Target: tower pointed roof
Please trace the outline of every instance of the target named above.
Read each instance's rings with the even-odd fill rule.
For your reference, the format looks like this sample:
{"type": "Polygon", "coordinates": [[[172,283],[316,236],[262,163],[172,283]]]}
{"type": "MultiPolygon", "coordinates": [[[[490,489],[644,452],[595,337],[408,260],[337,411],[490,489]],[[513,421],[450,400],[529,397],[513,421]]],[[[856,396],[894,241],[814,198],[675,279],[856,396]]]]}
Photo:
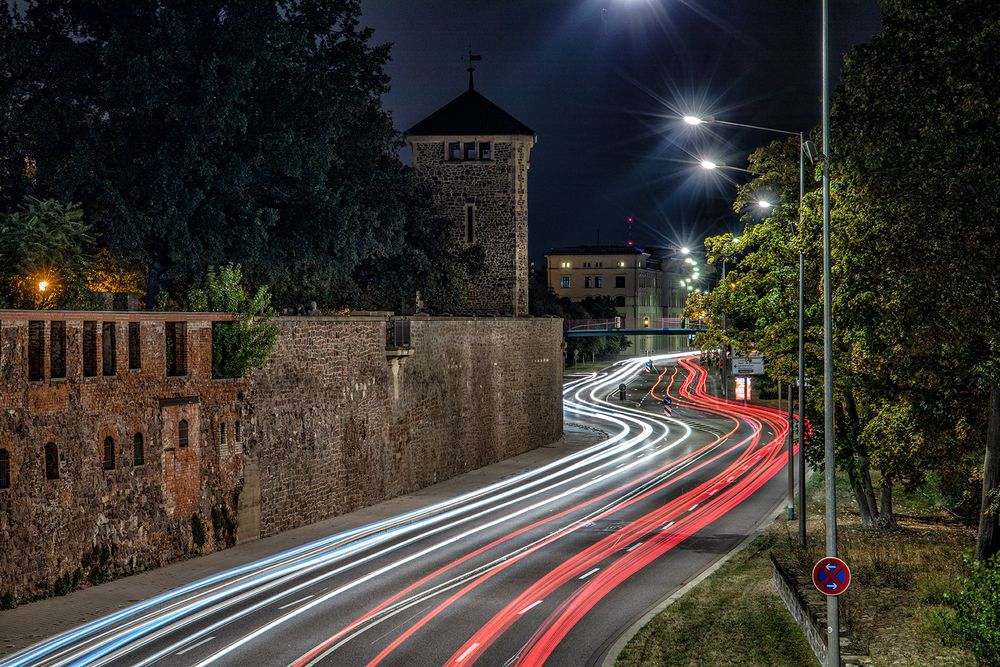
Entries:
{"type": "Polygon", "coordinates": [[[469,89],[406,131],[406,136],[524,135],[535,136],[533,130],[470,87],[469,89]]]}

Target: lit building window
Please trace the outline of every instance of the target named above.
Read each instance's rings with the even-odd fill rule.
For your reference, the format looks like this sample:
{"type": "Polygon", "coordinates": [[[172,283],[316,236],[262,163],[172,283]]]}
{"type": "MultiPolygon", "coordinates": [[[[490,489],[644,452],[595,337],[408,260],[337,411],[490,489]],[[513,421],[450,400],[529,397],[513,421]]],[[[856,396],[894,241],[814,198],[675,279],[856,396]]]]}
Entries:
{"type": "Polygon", "coordinates": [[[570,276],[561,276],[560,288],[571,288],[571,281],[570,276]]]}
{"type": "Polygon", "coordinates": [[[602,276],[597,275],[594,279],[595,283],[595,288],[599,288],[598,289],[602,288],[602,276]]]}

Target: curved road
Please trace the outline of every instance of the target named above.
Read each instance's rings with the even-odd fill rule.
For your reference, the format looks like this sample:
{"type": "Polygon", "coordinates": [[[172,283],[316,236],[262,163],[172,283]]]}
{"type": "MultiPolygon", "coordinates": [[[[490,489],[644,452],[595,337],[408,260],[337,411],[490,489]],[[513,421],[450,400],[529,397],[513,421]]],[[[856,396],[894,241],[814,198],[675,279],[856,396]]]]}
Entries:
{"type": "Polygon", "coordinates": [[[786,422],[776,410],[724,402],[706,394],[706,372],[681,354],[656,358],[656,371],[649,373],[638,358],[568,382],[563,391],[567,420],[592,425],[614,435],[594,445],[546,465],[423,509],[347,531],[190,584],[53,638],[9,657],[5,665],[599,665],[616,639],[639,618],[731,550],[770,515],[783,498],[786,422]],[[628,401],[618,400],[619,383],[629,384],[628,401]],[[661,406],[665,393],[673,399],[671,416],[661,406]]]}

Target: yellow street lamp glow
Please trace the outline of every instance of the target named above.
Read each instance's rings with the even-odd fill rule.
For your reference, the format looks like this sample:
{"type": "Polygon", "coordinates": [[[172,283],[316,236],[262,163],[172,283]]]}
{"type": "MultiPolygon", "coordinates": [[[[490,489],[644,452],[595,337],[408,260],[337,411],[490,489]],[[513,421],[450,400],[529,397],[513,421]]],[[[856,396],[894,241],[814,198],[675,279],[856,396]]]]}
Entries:
{"type": "Polygon", "coordinates": [[[704,122],[701,118],[691,115],[686,115],[682,118],[684,122],[690,125],[698,125],[704,122]]]}
{"type": "Polygon", "coordinates": [[[40,281],[38,284],[38,290],[42,292],[46,291],[47,288],[49,284],[47,281],[40,281]]]}
{"type": "Polygon", "coordinates": [[[733,238],[733,242],[735,243],[739,243],[740,239],[741,238],[737,236],[733,238]]]}
{"type": "Polygon", "coordinates": [[[704,169],[709,170],[715,170],[718,166],[717,164],[709,160],[703,160],[700,164],[704,169]]]}

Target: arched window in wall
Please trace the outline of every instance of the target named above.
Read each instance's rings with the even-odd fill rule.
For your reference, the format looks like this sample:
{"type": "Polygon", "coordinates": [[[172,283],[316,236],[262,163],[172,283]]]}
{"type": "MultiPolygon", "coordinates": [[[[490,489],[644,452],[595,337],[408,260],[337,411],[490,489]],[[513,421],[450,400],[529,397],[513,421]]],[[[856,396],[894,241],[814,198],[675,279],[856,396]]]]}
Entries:
{"type": "Polygon", "coordinates": [[[133,466],[139,466],[144,465],[144,439],[142,433],[136,433],[133,438],[133,466]]]}
{"type": "Polygon", "coordinates": [[[47,480],[52,480],[59,479],[59,460],[58,447],[52,442],[45,444],[44,452],[45,476],[47,480]]]}
{"type": "Polygon", "coordinates": [[[102,466],[104,470],[113,470],[115,467],[115,444],[113,436],[108,436],[104,439],[103,448],[103,462],[102,466]]]}

